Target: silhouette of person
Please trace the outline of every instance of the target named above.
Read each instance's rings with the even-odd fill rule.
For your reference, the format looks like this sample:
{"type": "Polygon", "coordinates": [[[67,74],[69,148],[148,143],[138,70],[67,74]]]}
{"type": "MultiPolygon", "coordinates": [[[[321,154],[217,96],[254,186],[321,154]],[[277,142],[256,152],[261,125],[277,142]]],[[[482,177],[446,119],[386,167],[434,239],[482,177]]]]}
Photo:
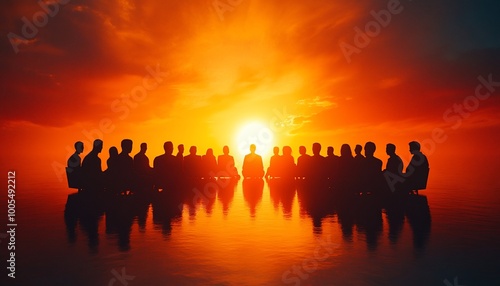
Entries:
{"type": "Polygon", "coordinates": [[[129,190],[130,191],[132,186],[132,182],[134,167],[134,163],[133,159],[129,154],[131,153],[133,144],[132,140],[128,139],[123,139],[121,142],[121,147],[122,151],[117,157],[117,165],[118,169],[117,173],[118,177],[119,190],[117,191],[121,192],[129,190]]]}
{"type": "Polygon", "coordinates": [[[197,155],[197,147],[195,146],[191,146],[189,150],[189,155],[185,156],[184,159],[184,173],[187,178],[192,179],[199,179],[201,176],[201,164],[202,166],[201,156],[197,155]]]}
{"type": "Polygon", "coordinates": [[[279,167],[280,163],[279,147],[275,146],[273,149],[273,154],[274,154],[270,159],[270,164],[265,175],[266,180],[267,179],[276,177],[280,177],[279,173],[280,165],[279,167]]]}
{"type": "Polygon", "coordinates": [[[150,166],[149,159],[146,154],[147,148],[147,143],[141,143],[140,147],[140,151],[134,156],[134,171],[135,175],[134,177],[136,181],[135,184],[138,189],[142,190],[151,189],[152,185],[151,178],[151,174],[152,170],[150,166]]]}
{"type": "Polygon", "coordinates": [[[82,185],[83,181],[81,167],[81,159],[80,155],[84,149],[84,145],[82,141],[78,141],[74,143],[75,152],[67,159],[67,166],[66,171],[68,182],[68,187],[73,188],[82,189],[82,185]]]}
{"type": "Polygon", "coordinates": [[[208,148],[205,155],[202,156],[203,176],[206,179],[210,179],[214,178],[217,171],[217,163],[216,158],[213,153],[213,149],[212,148],[208,148]]]}
{"type": "Polygon", "coordinates": [[[344,143],[341,147],[339,162],[338,170],[336,187],[340,189],[341,193],[345,194],[350,191],[353,187],[353,182],[355,182],[355,174],[353,174],[354,170],[355,170],[354,165],[354,159],[350,145],[344,143]]]}
{"type": "Polygon", "coordinates": [[[303,179],[308,176],[307,175],[310,166],[310,160],[311,156],[307,154],[306,153],[306,147],[304,146],[299,146],[299,153],[300,155],[297,160],[297,178],[299,179],[303,179]]]}
{"type": "Polygon", "coordinates": [[[387,162],[385,172],[390,172],[394,174],[394,175],[398,175],[401,176],[403,172],[403,162],[401,158],[395,153],[396,149],[395,145],[391,143],[386,144],[386,152],[389,157],[388,161],[387,162]]]}
{"type": "Polygon", "coordinates": [[[292,150],[290,146],[284,146],[282,150],[283,155],[281,157],[281,174],[282,178],[289,179],[293,179],[295,176],[296,165],[294,159],[292,155],[292,150]]]}
{"type": "Polygon", "coordinates": [[[361,160],[365,158],[362,154],[361,152],[362,152],[363,147],[360,145],[358,144],[356,145],[354,150],[355,154],[354,158],[357,160],[361,160]]]}
{"type": "Polygon", "coordinates": [[[375,151],[377,146],[372,142],[367,142],[364,147],[365,151],[365,157],[363,169],[363,176],[365,183],[365,185],[362,192],[369,192],[373,193],[381,190],[382,184],[381,186],[382,172],[382,165],[383,165],[382,161],[374,156],[375,151]]]}
{"type": "Polygon", "coordinates": [[[309,176],[315,181],[320,180],[326,178],[326,172],[325,174],[326,166],[325,156],[324,158],[321,154],[320,156],[321,148],[322,148],[320,143],[316,142],[312,145],[313,156],[310,157],[310,163],[311,165],[309,171],[310,169],[309,176]]]}
{"type": "Polygon", "coordinates": [[[421,146],[419,142],[415,141],[411,141],[409,144],[409,148],[410,152],[413,156],[409,164],[406,169],[405,174],[406,179],[404,183],[406,187],[404,191],[416,191],[417,195],[419,189],[424,189],[426,186],[428,175],[429,169],[429,165],[427,157],[420,151],[421,146]]]}
{"type": "Polygon", "coordinates": [[[327,149],[326,165],[327,175],[330,180],[335,180],[336,176],[338,172],[339,158],[339,156],[335,155],[334,152],[334,147],[330,146],[327,149]]]}
{"type": "Polygon", "coordinates": [[[259,155],[255,153],[256,149],[256,145],[251,143],[250,148],[250,153],[246,155],[245,156],[243,165],[242,170],[243,177],[248,178],[262,178],[264,175],[264,170],[263,166],[262,157],[259,155]]]}
{"type": "Polygon", "coordinates": [[[147,149],[147,143],[141,143],[140,147],[140,151],[135,155],[133,161],[134,165],[134,169],[139,173],[143,173],[147,172],[151,168],[149,163],[149,159],[145,153],[146,153],[147,149]]]}
{"type": "Polygon", "coordinates": [[[224,177],[237,177],[238,175],[233,156],[229,155],[229,147],[224,145],[223,150],[223,155],[219,155],[218,158],[218,169],[220,173],[224,175],[224,177]]]}
{"type": "Polygon", "coordinates": [[[84,150],[84,146],[83,142],[79,141],[76,141],[74,145],[75,151],[69,158],[67,161],[67,167],[74,169],[72,170],[76,169],[81,168],[81,159],[80,155],[83,151],[84,150]]]}
{"type": "Polygon", "coordinates": [[[177,148],[178,150],[177,155],[176,153],[177,163],[177,168],[176,168],[179,178],[182,177],[183,164],[184,158],[184,146],[183,144],[179,144],[177,148]]]}
{"type": "Polygon", "coordinates": [[[172,141],[165,142],[163,146],[165,153],[156,157],[153,162],[153,168],[155,175],[156,179],[155,180],[157,189],[165,189],[168,187],[172,187],[175,183],[176,175],[174,171],[177,163],[178,162],[176,157],[172,155],[174,147],[172,141]]]}
{"type": "Polygon", "coordinates": [[[97,192],[102,186],[102,172],[101,159],[97,156],[101,153],[103,146],[103,141],[99,139],[95,139],[93,143],[93,147],[91,151],[85,156],[82,162],[82,170],[84,181],[84,188],[93,193],[97,192]]]}

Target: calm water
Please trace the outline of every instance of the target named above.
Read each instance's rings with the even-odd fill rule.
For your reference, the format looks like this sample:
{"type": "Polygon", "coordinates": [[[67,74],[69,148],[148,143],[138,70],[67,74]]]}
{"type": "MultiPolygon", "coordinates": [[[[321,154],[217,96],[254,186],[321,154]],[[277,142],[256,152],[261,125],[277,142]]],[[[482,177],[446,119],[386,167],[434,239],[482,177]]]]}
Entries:
{"type": "MultiPolygon", "coordinates": [[[[64,210],[70,189],[50,176],[38,177],[22,170],[17,172],[17,186],[16,279],[6,279],[6,269],[2,266],[2,285],[318,285],[500,285],[500,210],[500,188],[496,179],[460,181],[460,177],[433,173],[429,183],[429,189],[421,193],[424,197],[414,200],[406,208],[377,210],[361,204],[342,209],[329,207],[327,201],[311,202],[310,198],[292,188],[277,190],[264,183],[261,190],[258,186],[243,187],[242,180],[234,187],[206,195],[184,199],[180,209],[178,202],[164,202],[133,207],[130,202],[122,201],[119,206],[103,214],[88,213],[78,218],[65,220],[64,210]],[[430,212],[430,220],[426,219],[426,206],[430,212]]],[[[2,260],[5,265],[7,240],[1,237],[2,260]]],[[[5,200],[1,202],[2,213],[6,210],[5,200]]],[[[2,231],[7,221],[2,214],[2,231]]]]}

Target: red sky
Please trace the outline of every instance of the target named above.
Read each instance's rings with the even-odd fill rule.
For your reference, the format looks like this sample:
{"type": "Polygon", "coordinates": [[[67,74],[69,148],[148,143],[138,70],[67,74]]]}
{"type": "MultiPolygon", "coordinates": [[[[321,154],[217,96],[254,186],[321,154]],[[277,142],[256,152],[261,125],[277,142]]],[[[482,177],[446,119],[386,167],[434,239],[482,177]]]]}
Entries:
{"type": "MultiPolygon", "coordinates": [[[[384,145],[389,142],[397,143],[400,155],[407,156],[407,142],[415,139],[435,142],[443,136],[448,136],[446,140],[424,150],[445,166],[451,158],[473,157],[482,152],[491,158],[498,156],[499,106],[500,85],[479,90],[492,95],[478,99],[475,92],[481,77],[500,83],[500,38],[498,33],[500,5],[494,1],[370,1],[292,0],[283,2],[255,0],[181,1],[59,1],[67,4],[45,1],[52,11],[48,17],[37,1],[5,1],[1,3],[1,68],[0,129],[4,138],[0,155],[3,165],[16,167],[31,159],[30,163],[51,170],[54,162],[64,163],[70,146],[77,140],[88,140],[85,132],[101,128],[106,150],[113,145],[118,146],[121,139],[132,138],[135,144],[133,153],[137,152],[140,142],[148,142],[150,160],[160,154],[163,141],[171,140],[175,144],[198,145],[201,154],[211,146],[217,155],[226,143],[237,156],[237,134],[247,122],[259,121],[273,132],[274,145],[292,145],[296,154],[298,145],[310,146],[315,141],[340,149],[341,143],[362,144],[370,139],[379,146],[376,155],[385,160],[384,145]],[[358,29],[364,31],[368,24],[369,42],[359,43],[358,29]],[[472,112],[461,113],[453,106],[467,103],[472,112]],[[435,128],[441,128],[444,134],[431,139],[435,128]],[[36,31],[25,27],[35,17],[36,31]],[[374,25],[374,13],[386,22],[374,25]],[[347,46],[357,51],[348,55],[341,48],[347,46]],[[283,128],[274,128],[277,121],[283,128]]],[[[106,161],[106,151],[100,156],[106,161]]]]}

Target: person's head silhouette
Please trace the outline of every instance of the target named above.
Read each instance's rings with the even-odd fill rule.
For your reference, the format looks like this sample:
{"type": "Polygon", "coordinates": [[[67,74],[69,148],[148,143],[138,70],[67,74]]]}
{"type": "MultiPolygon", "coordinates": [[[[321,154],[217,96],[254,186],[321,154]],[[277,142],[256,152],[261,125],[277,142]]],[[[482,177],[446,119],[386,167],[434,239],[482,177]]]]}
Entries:
{"type": "Polygon", "coordinates": [[[283,155],[286,156],[291,156],[292,154],[292,150],[290,146],[284,146],[282,149],[283,155]]]}
{"type": "Polygon", "coordinates": [[[118,149],[114,146],[113,146],[109,148],[109,156],[110,158],[114,158],[114,157],[118,156],[118,149]]]}
{"type": "Polygon", "coordinates": [[[141,143],[140,148],[140,152],[144,154],[147,150],[147,143],[141,143]]]}
{"type": "Polygon", "coordinates": [[[224,155],[228,155],[229,153],[229,148],[226,144],[226,146],[223,146],[223,153],[224,155]]]}
{"type": "Polygon", "coordinates": [[[313,143],[312,147],[313,155],[317,156],[320,155],[321,148],[321,144],[316,142],[314,143],[313,143]]]}
{"type": "Polygon", "coordinates": [[[179,144],[178,147],[178,152],[179,154],[183,154],[184,152],[184,145],[183,144],[179,144]]]}
{"type": "Polygon", "coordinates": [[[327,149],[327,156],[333,156],[334,154],[334,148],[332,146],[328,146],[327,149]]]}
{"type": "Polygon", "coordinates": [[[99,139],[95,139],[93,143],[93,147],[92,151],[96,153],[100,153],[102,151],[103,145],[103,141],[99,139]]]}
{"type": "Polygon", "coordinates": [[[132,140],[128,139],[123,139],[121,142],[122,153],[129,154],[132,150],[132,140]]]}
{"type": "Polygon", "coordinates": [[[256,145],[255,144],[251,144],[249,147],[250,151],[251,154],[255,154],[256,149],[256,145]]]}
{"type": "Polygon", "coordinates": [[[355,147],[354,151],[356,155],[361,155],[362,150],[362,146],[358,144],[355,146],[355,147]]]}
{"type": "Polygon", "coordinates": [[[213,156],[213,149],[212,148],[208,148],[206,152],[206,155],[209,156],[213,156]]]}
{"type": "Polygon", "coordinates": [[[411,141],[409,144],[410,153],[412,154],[419,153],[420,151],[420,147],[421,149],[420,143],[416,141],[411,141]]]}
{"type": "Polygon", "coordinates": [[[84,149],[84,145],[83,142],[79,141],[77,141],[76,143],[75,141],[74,147],[77,154],[81,154],[82,153],[84,149]]]}
{"type": "Polygon", "coordinates": [[[277,146],[276,145],[273,149],[273,154],[277,156],[279,155],[279,147],[277,146]]]}
{"type": "Polygon", "coordinates": [[[365,150],[365,156],[369,157],[373,157],[374,153],[375,153],[376,147],[375,143],[374,143],[370,141],[366,143],[364,148],[365,150]]]}
{"type": "Polygon", "coordinates": [[[389,142],[386,146],[386,151],[387,155],[391,156],[395,154],[396,148],[396,146],[394,144],[390,143],[389,142]]]}
{"type": "Polygon", "coordinates": [[[352,159],[352,151],[350,145],[347,144],[343,144],[341,147],[341,148],[340,152],[342,157],[351,157],[352,159]]]}
{"type": "Polygon", "coordinates": [[[299,146],[299,154],[301,155],[305,155],[306,153],[306,147],[304,146],[299,146]]]}
{"type": "Polygon", "coordinates": [[[174,146],[173,148],[173,143],[170,141],[168,141],[164,143],[164,148],[165,154],[171,155],[173,152],[174,146]]]}
{"type": "Polygon", "coordinates": [[[192,155],[196,155],[197,151],[197,147],[195,146],[191,146],[189,150],[190,154],[192,155]]]}

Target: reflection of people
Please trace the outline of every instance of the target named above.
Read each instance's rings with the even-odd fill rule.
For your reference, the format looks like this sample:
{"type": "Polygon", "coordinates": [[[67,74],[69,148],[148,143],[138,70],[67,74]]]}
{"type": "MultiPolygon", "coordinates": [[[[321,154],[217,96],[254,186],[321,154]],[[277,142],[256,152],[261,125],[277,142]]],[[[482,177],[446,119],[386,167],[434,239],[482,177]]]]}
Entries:
{"type": "Polygon", "coordinates": [[[223,173],[225,178],[226,177],[237,177],[238,175],[237,169],[235,168],[235,164],[233,156],[229,155],[229,147],[224,145],[223,150],[223,155],[219,155],[218,158],[218,171],[223,173]]]}
{"type": "Polygon", "coordinates": [[[264,172],[262,158],[261,156],[255,153],[256,149],[256,145],[251,143],[250,148],[250,153],[246,155],[245,156],[243,165],[242,170],[243,177],[248,178],[261,178],[264,176],[264,172]]]}

